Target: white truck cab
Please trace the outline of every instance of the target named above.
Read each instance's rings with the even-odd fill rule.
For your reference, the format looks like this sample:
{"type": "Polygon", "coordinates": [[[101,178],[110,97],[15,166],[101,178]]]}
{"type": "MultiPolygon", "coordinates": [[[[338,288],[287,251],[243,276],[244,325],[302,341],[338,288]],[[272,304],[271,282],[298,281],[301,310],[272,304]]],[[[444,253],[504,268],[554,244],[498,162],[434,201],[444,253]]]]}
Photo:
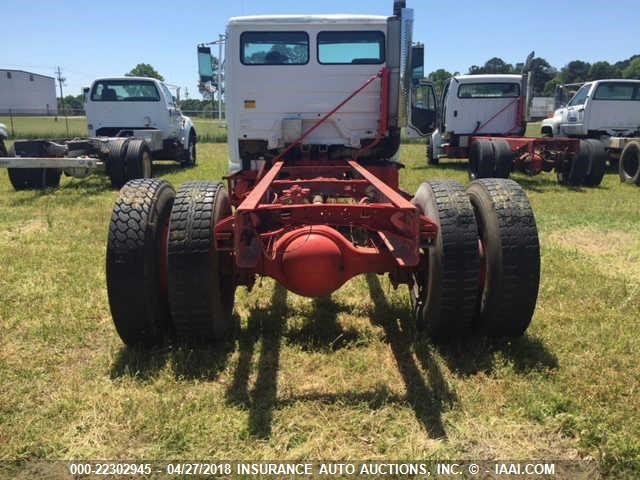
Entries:
{"type": "Polygon", "coordinates": [[[195,144],[197,140],[195,128],[190,118],[183,115],[170,91],[164,83],[156,79],[141,77],[113,77],[96,79],[90,88],[85,90],[85,108],[89,133],[89,137],[140,137],[148,140],[154,159],[175,159],[184,164],[195,164],[195,144]]]}
{"type": "Polygon", "coordinates": [[[501,75],[488,74],[484,75],[462,75],[453,77],[445,84],[442,99],[439,128],[433,132],[429,148],[429,158],[431,163],[437,163],[438,156],[444,154],[455,155],[454,149],[467,149],[471,136],[493,136],[522,135],[526,127],[524,119],[524,99],[526,95],[525,77],[518,75],[501,75]]]}
{"type": "Polygon", "coordinates": [[[314,158],[321,156],[330,160],[342,158],[376,141],[382,120],[389,124],[384,136],[368,154],[373,158],[392,158],[397,152],[400,140],[400,128],[409,124],[412,113],[424,124],[435,122],[435,98],[431,90],[431,110],[425,110],[425,102],[419,103],[428,85],[414,87],[416,105],[411,105],[411,39],[412,11],[404,8],[403,27],[397,17],[362,15],[287,15],[232,17],[227,26],[225,69],[229,157],[231,173],[256,169],[254,162],[272,158],[314,126],[325,116],[384,69],[389,69],[389,99],[381,101],[383,80],[373,81],[322,123],[300,143],[301,152],[314,158]],[[401,40],[400,30],[406,33],[401,40]]]}
{"type": "Polygon", "coordinates": [[[616,137],[640,137],[640,80],[606,79],[585,83],[565,106],[556,110],[553,117],[543,121],[541,127],[542,134],[546,136],[561,136],[587,138],[616,137]]]}

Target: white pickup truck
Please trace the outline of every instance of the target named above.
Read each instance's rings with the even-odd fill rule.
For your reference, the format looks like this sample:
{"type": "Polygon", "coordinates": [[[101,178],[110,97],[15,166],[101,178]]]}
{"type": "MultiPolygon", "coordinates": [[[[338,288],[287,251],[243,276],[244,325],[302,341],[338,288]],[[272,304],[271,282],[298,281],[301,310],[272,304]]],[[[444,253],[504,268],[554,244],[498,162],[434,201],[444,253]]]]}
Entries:
{"type": "Polygon", "coordinates": [[[571,137],[585,139],[600,144],[608,153],[610,162],[614,163],[618,161],[621,181],[640,185],[640,80],[616,79],[605,79],[584,83],[566,105],[556,110],[553,117],[544,120],[541,125],[541,135],[548,137],[571,137]]]}
{"type": "MultiPolygon", "coordinates": [[[[152,160],[174,160],[185,166],[195,166],[197,135],[191,119],[183,115],[166,85],[155,79],[139,77],[115,77],[95,80],[91,87],[84,89],[85,105],[89,134],[88,138],[16,140],[8,153],[2,144],[0,154],[0,167],[7,167],[10,181],[16,190],[51,188],[59,186],[61,174],[81,178],[103,170],[109,176],[113,187],[120,188],[128,180],[152,177],[152,160]]],[[[0,141],[8,136],[5,128],[0,128],[0,141]]]]}
{"type": "Polygon", "coordinates": [[[190,118],[183,115],[168,87],[162,82],[153,78],[137,77],[114,77],[95,80],[90,88],[85,89],[85,107],[89,136],[104,137],[142,137],[147,139],[150,144],[153,159],[164,160],[175,160],[186,166],[196,165],[196,130],[190,118]]]}

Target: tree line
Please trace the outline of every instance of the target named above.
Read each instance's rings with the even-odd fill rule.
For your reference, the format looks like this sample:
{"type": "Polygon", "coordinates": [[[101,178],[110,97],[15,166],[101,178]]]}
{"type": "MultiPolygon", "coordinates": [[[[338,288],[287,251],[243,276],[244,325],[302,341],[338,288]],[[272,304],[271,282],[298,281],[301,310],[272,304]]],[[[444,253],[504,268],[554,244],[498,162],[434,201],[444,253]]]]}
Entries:
{"type": "MultiPolygon", "coordinates": [[[[640,79],[640,53],[627,59],[614,63],[603,61],[591,63],[579,60],[572,61],[560,69],[553,67],[542,57],[534,57],[528,66],[527,71],[533,71],[533,83],[532,88],[534,96],[554,96],[556,85],[571,83],[578,83],[607,78],[617,78],[640,79]]],[[[498,57],[494,57],[486,61],[483,66],[472,65],[467,73],[472,75],[483,74],[521,74],[525,66],[521,63],[511,64],[498,57]]],[[[451,73],[444,69],[439,69],[430,73],[428,77],[436,86],[437,91],[441,92],[444,84],[449,77],[461,74],[457,72],[451,73]]]]}

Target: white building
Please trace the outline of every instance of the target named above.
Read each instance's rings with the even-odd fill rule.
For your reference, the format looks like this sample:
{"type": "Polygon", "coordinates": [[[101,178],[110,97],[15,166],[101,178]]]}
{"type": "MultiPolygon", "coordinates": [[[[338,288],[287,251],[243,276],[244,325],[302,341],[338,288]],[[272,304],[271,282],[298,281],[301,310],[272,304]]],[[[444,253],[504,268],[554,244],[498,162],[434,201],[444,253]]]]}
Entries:
{"type": "Polygon", "coordinates": [[[20,70],[0,69],[0,115],[7,115],[11,113],[17,115],[36,115],[57,114],[57,103],[55,81],[53,77],[28,72],[20,70]]]}

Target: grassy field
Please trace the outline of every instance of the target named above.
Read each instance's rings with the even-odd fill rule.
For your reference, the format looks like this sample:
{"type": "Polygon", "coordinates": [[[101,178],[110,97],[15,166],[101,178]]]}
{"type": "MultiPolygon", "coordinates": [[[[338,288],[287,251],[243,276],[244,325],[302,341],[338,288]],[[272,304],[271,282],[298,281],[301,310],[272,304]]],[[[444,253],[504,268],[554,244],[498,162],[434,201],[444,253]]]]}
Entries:
{"type": "MultiPolygon", "coordinates": [[[[72,137],[76,136],[81,137],[87,136],[87,128],[86,117],[80,116],[73,116],[66,119],[62,116],[54,117],[13,117],[13,128],[11,118],[0,116],[0,123],[3,123],[8,128],[12,138],[59,138],[68,136],[72,137]]],[[[217,120],[197,118],[193,118],[194,123],[199,136],[199,140],[203,142],[209,142],[226,141],[226,128],[223,127],[223,123],[217,120]]]]}
{"type": "MultiPolygon", "coordinates": [[[[269,280],[260,281],[252,293],[239,288],[236,307],[243,328],[235,344],[204,349],[166,348],[145,353],[125,348],[117,336],[109,313],[104,280],[105,244],[111,208],[116,196],[103,177],[64,181],[61,189],[44,193],[12,191],[4,171],[0,176],[0,460],[77,459],[454,459],[596,459],[606,477],[623,478],[640,477],[640,338],[638,334],[640,303],[640,190],[618,182],[617,174],[609,173],[599,189],[570,189],[557,185],[552,174],[516,178],[527,190],[536,211],[542,243],[542,282],[536,315],[526,337],[509,343],[493,343],[480,339],[440,348],[414,335],[406,288],[394,291],[385,277],[356,277],[328,299],[309,300],[284,291],[269,280]]],[[[438,169],[425,166],[423,145],[403,145],[402,185],[412,193],[424,180],[445,178],[467,182],[464,164],[444,161],[438,169]]],[[[226,172],[226,145],[201,145],[199,166],[191,171],[162,167],[161,176],[177,186],[190,179],[219,179],[226,172]]]]}

